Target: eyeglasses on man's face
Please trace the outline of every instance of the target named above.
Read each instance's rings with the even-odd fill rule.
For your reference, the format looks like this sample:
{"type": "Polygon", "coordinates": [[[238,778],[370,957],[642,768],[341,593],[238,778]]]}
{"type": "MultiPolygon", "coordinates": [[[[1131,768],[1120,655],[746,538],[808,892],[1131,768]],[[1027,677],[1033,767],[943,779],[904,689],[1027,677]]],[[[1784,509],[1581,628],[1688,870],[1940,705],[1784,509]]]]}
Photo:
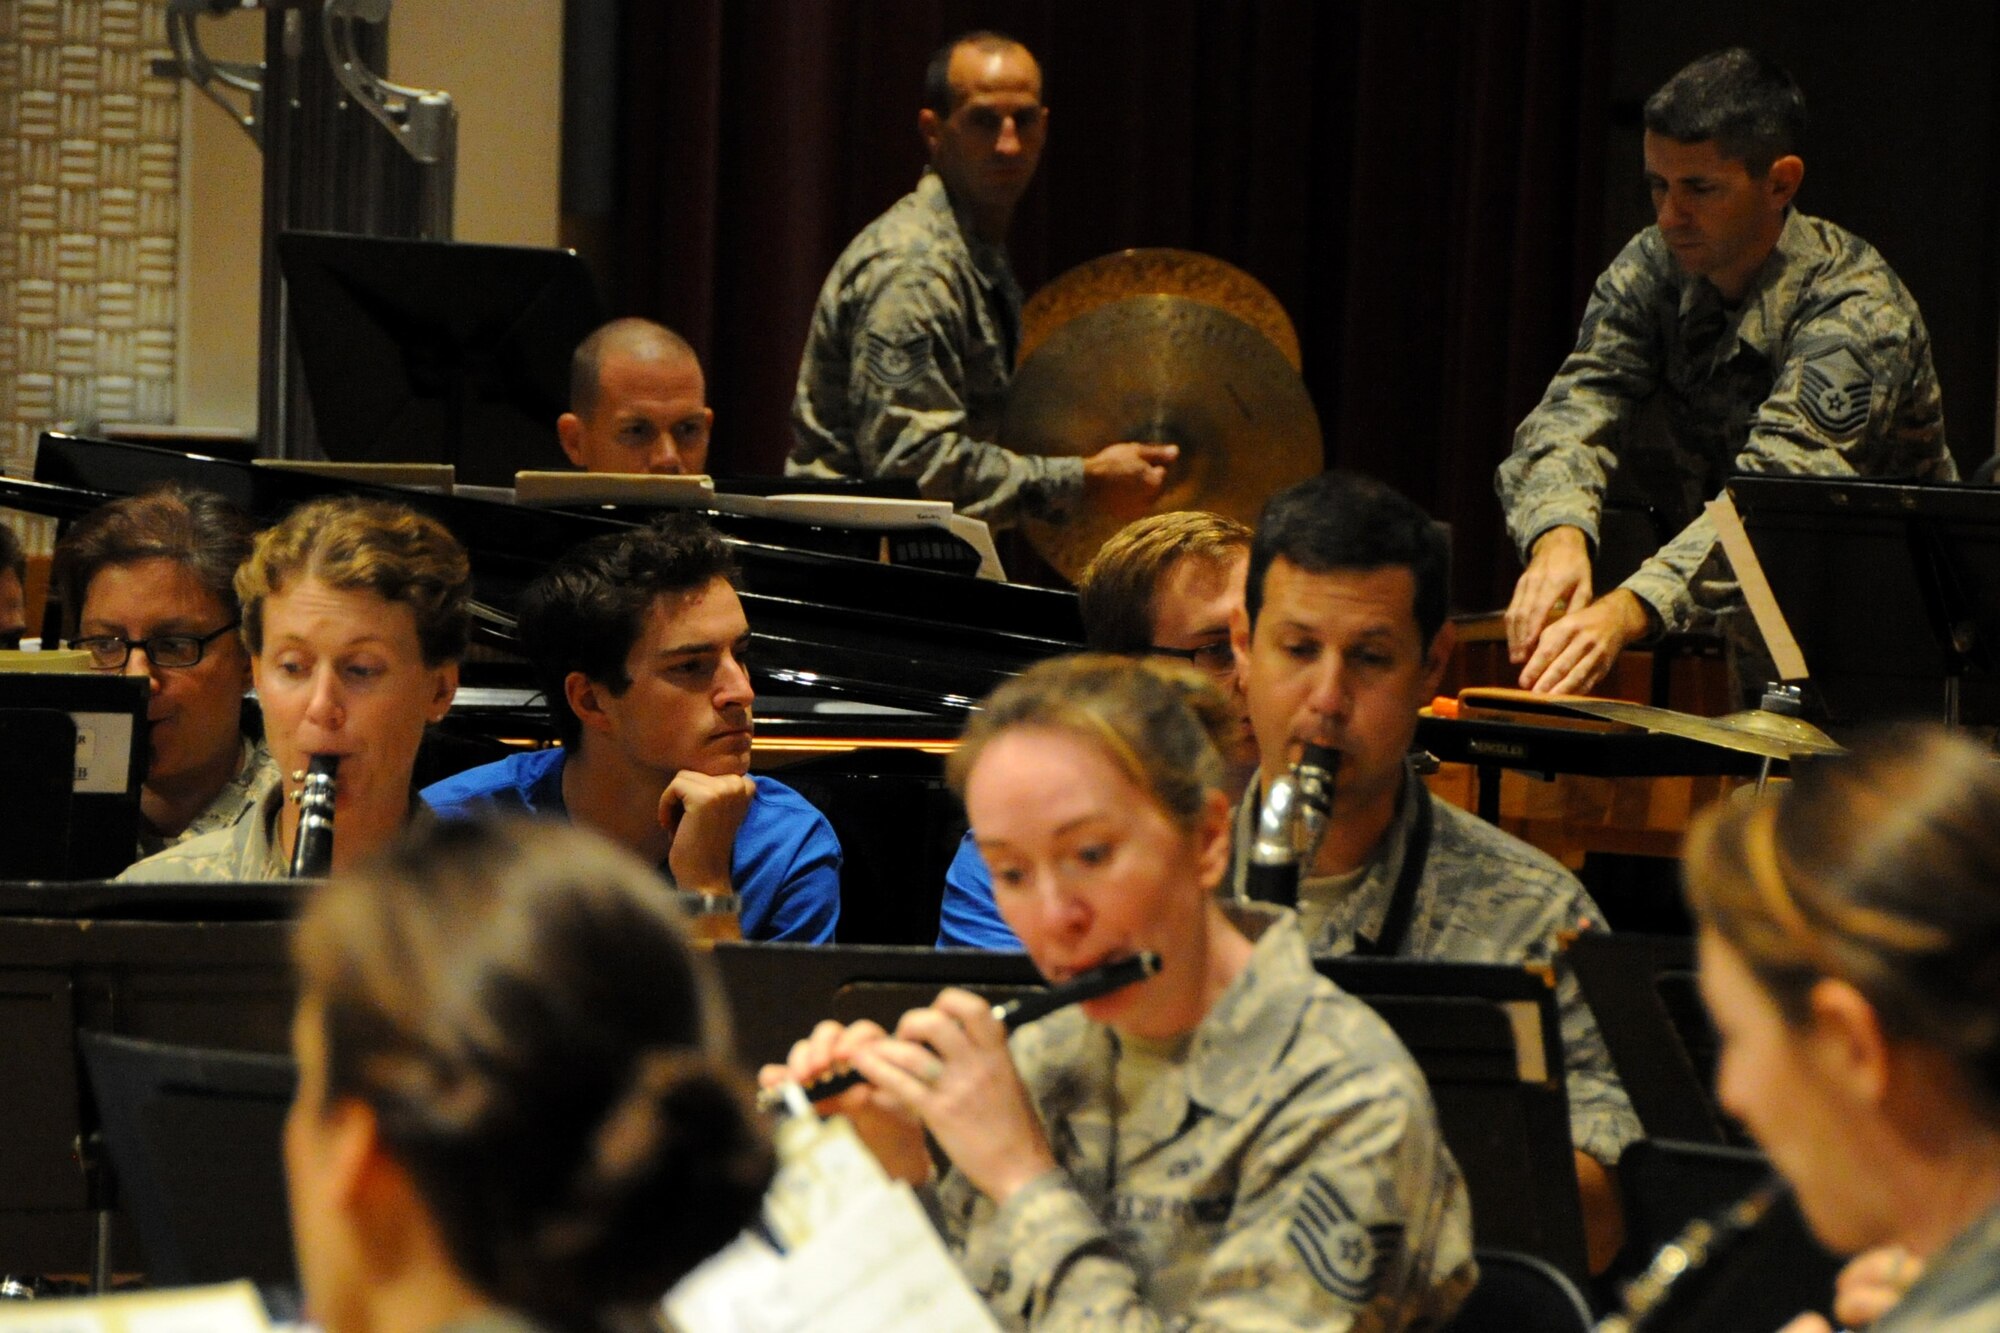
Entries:
{"type": "Polygon", "coordinates": [[[1177,658],[1189,662],[1210,676],[1225,677],[1234,672],[1235,660],[1231,643],[1225,639],[1202,644],[1193,648],[1173,648],[1155,644],[1148,647],[1148,653],[1177,658]]]}
{"type": "Polygon", "coordinates": [[[157,634],[145,639],[128,639],[115,635],[93,635],[74,639],[71,646],[88,652],[92,669],[107,671],[123,669],[134,649],[143,651],[151,665],[172,668],[193,667],[201,662],[209,645],[237,628],[240,622],[232,621],[205,635],[179,634],[157,634]]]}

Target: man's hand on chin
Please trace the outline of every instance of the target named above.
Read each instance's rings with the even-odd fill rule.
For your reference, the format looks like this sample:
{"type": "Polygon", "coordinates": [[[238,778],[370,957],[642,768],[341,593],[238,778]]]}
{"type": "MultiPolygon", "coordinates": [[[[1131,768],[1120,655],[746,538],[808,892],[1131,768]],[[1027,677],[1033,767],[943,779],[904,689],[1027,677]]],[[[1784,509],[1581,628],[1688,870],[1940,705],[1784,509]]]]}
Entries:
{"type": "Polygon", "coordinates": [[[684,769],[677,774],[660,798],[659,819],[672,838],[667,865],[677,887],[684,891],[720,895],[732,892],[731,865],[735,838],[755,793],[752,779],[745,775],[717,776],[684,769]]]}
{"type": "Polygon", "coordinates": [[[1541,694],[1584,694],[1604,678],[1624,647],[1646,636],[1651,628],[1651,613],[1635,594],[1620,588],[1580,610],[1571,611],[1549,623],[1534,642],[1532,654],[1520,676],[1520,687],[1541,694]]]}

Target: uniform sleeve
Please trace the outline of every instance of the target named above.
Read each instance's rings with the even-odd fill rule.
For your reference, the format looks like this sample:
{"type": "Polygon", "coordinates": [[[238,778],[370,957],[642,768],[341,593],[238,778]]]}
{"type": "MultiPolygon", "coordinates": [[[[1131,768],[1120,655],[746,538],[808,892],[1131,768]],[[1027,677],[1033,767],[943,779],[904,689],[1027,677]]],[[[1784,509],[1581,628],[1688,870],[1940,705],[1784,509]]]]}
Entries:
{"type": "Polygon", "coordinates": [[[1615,1166],[1625,1147],[1643,1135],[1637,1116],[1617,1074],[1596,1020],[1571,969],[1559,964],[1556,996],[1565,1069],[1565,1082],[1573,1146],[1605,1166],[1615,1166]]]}
{"type": "Polygon", "coordinates": [[[1553,378],[1541,401],[1516,430],[1511,452],[1495,476],[1510,535],[1525,562],[1536,539],[1557,526],[1576,526],[1596,545],[1602,497],[1616,467],[1619,438],[1634,407],[1656,389],[1660,360],[1659,334],[1651,316],[1661,295],[1661,271],[1644,253],[1644,234],[1632,241],[1598,279],[1581,324],[1576,346],[1553,378]]]}
{"type": "Polygon", "coordinates": [[[1573,1146],[1606,1166],[1615,1166],[1625,1147],[1643,1135],[1640,1124],[1615,1069],[1600,1027],[1565,956],[1565,932],[1603,930],[1604,915],[1573,875],[1559,869],[1542,897],[1552,908],[1534,915],[1541,922],[1540,938],[1527,946],[1521,956],[1528,963],[1552,965],[1555,970],[1558,1025],[1573,1146]]]}
{"type": "Polygon", "coordinates": [[[964,835],[946,874],[941,906],[937,947],[955,947],[999,951],[1021,951],[1021,943],[997,910],[990,875],[970,832],[964,835]]]}
{"type": "Polygon", "coordinates": [[[858,306],[847,389],[854,416],[855,447],[869,476],[913,477],[924,497],[949,499],[962,514],[1004,526],[1024,515],[1055,521],[1065,519],[1082,499],[1083,460],[1019,454],[966,434],[964,347],[979,334],[964,305],[979,293],[955,291],[951,277],[925,264],[902,264],[858,306]]]}
{"type": "MultiPolygon", "coordinates": [[[[1945,441],[1941,403],[1926,332],[1902,302],[1865,284],[1801,322],[1790,339],[1786,361],[1777,369],[1771,393],[1755,411],[1744,446],[1732,462],[1737,471],[1775,475],[1950,480],[1956,475],[1945,441]]],[[[1651,607],[1666,630],[1686,628],[1703,606],[1704,565],[1723,561],[1712,522],[1700,515],[1641,566],[1623,585],[1651,607]]]]}
{"type": "Polygon", "coordinates": [[[1299,1090],[1290,1107],[1276,1115],[1246,1164],[1227,1227],[1203,1265],[1198,1287],[1186,1310],[1167,1314],[1146,1305],[1134,1270],[1120,1254],[1113,1237],[1061,1171],[1049,1173],[1018,1193],[992,1220],[993,1240],[1007,1256],[996,1272],[1004,1285],[988,1296],[1003,1313],[1018,1312],[1033,1329],[1252,1333],[1265,1330],[1377,1331],[1434,1328],[1472,1285],[1469,1215],[1461,1180],[1439,1144],[1419,1088],[1407,1074],[1348,1067],[1299,1090]]]}
{"type": "Polygon", "coordinates": [[[824,815],[794,791],[760,779],[751,814],[739,830],[733,858],[732,877],[740,903],[742,931],[745,939],[829,943],[834,940],[839,914],[842,850],[837,837],[824,815]]]}

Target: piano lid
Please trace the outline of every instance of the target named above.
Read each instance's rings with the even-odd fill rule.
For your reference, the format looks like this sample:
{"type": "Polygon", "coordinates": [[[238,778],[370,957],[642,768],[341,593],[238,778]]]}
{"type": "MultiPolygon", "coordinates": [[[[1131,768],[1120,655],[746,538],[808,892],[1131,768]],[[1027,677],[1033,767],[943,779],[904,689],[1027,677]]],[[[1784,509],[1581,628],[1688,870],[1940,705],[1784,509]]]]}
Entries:
{"type": "MultiPolygon", "coordinates": [[[[1077,649],[1083,638],[1075,594],[867,560],[808,547],[818,529],[711,514],[742,569],[739,591],[761,650],[752,670],[760,691],[863,701],[959,719],[999,683],[1037,660],[1077,649]]],[[[171,480],[223,494],[261,522],[273,522],[298,504],[327,495],[354,494],[396,501],[438,518],[466,545],[473,565],[476,600],[499,615],[479,621],[481,640],[512,648],[507,628],[522,589],[564,552],[585,539],[647,521],[652,511],[599,510],[587,513],[522,507],[486,499],[347,482],[166,448],[47,431],[40,439],[34,483],[0,491],[9,505],[70,519],[101,502],[171,480]]],[[[833,546],[850,540],[834,531],[833,546]]]]}

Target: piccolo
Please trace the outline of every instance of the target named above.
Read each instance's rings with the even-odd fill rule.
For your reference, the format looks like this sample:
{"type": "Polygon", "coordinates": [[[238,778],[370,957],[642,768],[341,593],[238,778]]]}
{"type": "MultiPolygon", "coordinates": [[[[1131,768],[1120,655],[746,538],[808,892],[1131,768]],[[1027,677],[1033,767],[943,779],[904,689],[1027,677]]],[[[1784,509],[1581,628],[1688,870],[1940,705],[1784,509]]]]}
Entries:
{"type": "MultiPolygon", "coordinates": [[[[1086,972],[1044,989],[991,1007],[992,1015],[1008,1032],[1072,1005],[1107,995],[1152,976],[1160,970],[1161,960],[1156,953],[1142,952],[1086,972]]],[[[807,1101],[818,1102],[834,1096],[866,1081],[859,1071],[851,1068],[828,1074],[802,1087],[807,1101]]],[[[761,1110],[777,1110],[786,1105],[785,1084],[759,1091],[757,1103],[761,1110]]]]}

